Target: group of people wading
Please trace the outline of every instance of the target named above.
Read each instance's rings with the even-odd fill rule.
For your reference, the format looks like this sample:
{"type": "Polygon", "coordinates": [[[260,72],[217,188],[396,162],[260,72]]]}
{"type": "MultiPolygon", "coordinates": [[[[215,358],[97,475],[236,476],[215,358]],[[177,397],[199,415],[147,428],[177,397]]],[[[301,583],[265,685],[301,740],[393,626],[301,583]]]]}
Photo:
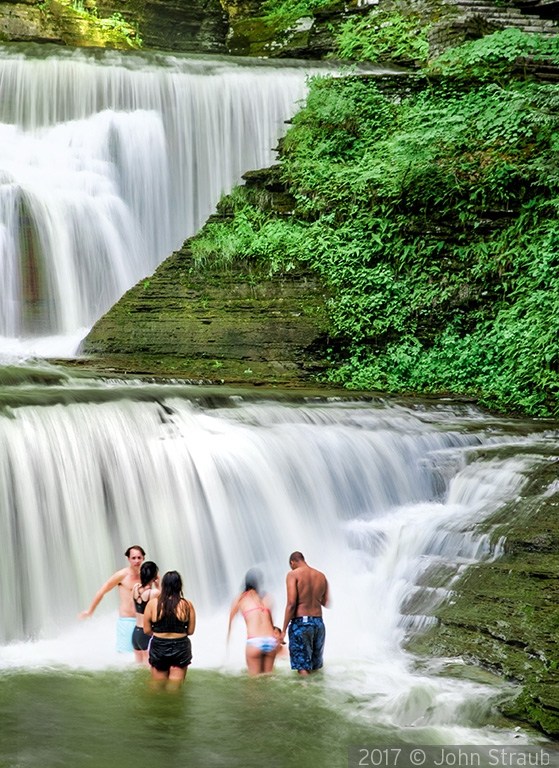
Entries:
{"type": "MultiPolygon", "coordinates": [[[[113,574],[97,592],[89,608],[78,615],[80,619],[90,617],[105,594],[118,586],[120,606],[117,628],[117,652],[135,652],[137,661],[150,666],[153,680],[162,685],[179,686],[183,682],[192,659],[190,636],[195,632],[196,614],[192,603],[184,597],[182,579],[178,571],[167,571],[160,581],[157,565],[151,561],[146,561],[143,547],[133,545],[125,552],[129,565],[113,574]]],[[[244,589],[233,601],[229,615],[228,640],[234,617],[241,612],[247,627],[246,658],[249,675],[271,673],[275,660],[288,633],[291,668],[303,676],[322,668],[325,631],[321,610],[329,604],[328,583],[323,573],[309,566],[301,552],[295,551],[289,557],[290,572],[286,576],[287,597],[283,628],[274,627],[268,595],[261,595],[258,574],[253,570],[246,573],[244,589]]]]}

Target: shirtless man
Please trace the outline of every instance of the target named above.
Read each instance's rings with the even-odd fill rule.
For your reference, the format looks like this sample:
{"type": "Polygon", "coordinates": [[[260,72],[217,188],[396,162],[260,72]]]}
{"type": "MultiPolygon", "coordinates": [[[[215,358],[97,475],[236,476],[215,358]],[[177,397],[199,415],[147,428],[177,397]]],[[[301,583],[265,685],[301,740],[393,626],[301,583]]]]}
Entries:
{"type": "Polygon", "coordinates": [[[289,625],[289,645],[291,668],[297,670],[300,676],[306,676],[311,672],[322,668],[325,631],[322,615],[322,606],[327,607],[329,602],[328,583],[324,574],[308,565],[301,552],[296,551],[291,554],[289,561],[291,570],[286,576],[287,601],[281,639],[283,643],[289,625]]]}
{"type": "Polygon", "coordinates": [[[116,648],[118,652],[133,652],[132,635],[136,622],[136,612],[132,594],[134,584],[141,583],[140,574],[140,568],[145,558],[145,553],[142,547],[135,545],[128,548],[125,554],[129,562],[129,566],[122,569],[113,574],[100,588],[95,595],[89,608],[77,615],[80,620],[90,617],[104,596],[118,585],[119,601],[120,599],[119,618],[117,624],[117,639],[116,648]]]}

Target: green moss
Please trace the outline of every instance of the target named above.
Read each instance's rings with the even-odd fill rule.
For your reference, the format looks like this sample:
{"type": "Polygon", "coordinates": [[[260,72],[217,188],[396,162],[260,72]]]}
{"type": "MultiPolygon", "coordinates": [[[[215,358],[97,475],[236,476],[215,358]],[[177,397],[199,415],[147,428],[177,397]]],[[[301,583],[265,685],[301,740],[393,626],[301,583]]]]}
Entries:
{"type": "Polygon", "coordinates": [[[335,37],[337,48],[335,54],[342,59],[381,62],[396,62],[407,65],[419,62],[426,63],[429,52],[429,45],[427,39],[427,32],[430,25],[427,19],[416,13],[404,13],[396,8],[389,10],[374,8],[367,15],[351,16],[339,25],[335,37]]]}
{"type": "Polygon", "coordinates": [[[410,639],[409,648],[420,654],[459,657],[468,662],[485,667],[520,685],[520,693],[512,700],[503,702],[501,708],[504,714],[529,723],[554,736],[559,735],[559,650],[557,643],[559,628],[559,543],[556,532],[559,509],[559,494],[548,491],[557,476],[559,463],[549,447],[550,460],[541,464],[533,473],[520,498],[507,505],[478,528],[480,533],[491,532],[494,538],[507,535],[506,553],[494,562],[482,562],[468,569],[463,576],[452,584],[452,595],[434,612],[439,623],[423,635],[410,639]]]}
{"type": "Polygon", "coordinates": [[[44,4],[43,11],[47,17],[52,17],[55,21],[62,39],[67,45],[82,46],[93,46],[122,49],[136,49],[141,47],[142,43],[135,26],[124,21],[122,14],[116,13],[107,18],[98,18],[95,6],[85,7],[84,3],[77,0],[74,4],[68,0],[51,0],[44,4]]]}

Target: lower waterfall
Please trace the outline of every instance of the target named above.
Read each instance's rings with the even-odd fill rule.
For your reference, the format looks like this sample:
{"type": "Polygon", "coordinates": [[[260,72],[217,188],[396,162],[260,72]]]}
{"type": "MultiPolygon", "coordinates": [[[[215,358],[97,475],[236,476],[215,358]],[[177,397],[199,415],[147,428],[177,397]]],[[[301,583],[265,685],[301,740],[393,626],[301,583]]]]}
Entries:
{"type": "Polygon", "coordinates": [[[333,607],[326,611],[327,641],[324,672],[365,699],[383,721],[405,725],[451,722],[467,697],[480,700],[479,685],[418,675],[400,645],[406,632],[430,621],[428,606],[438,602],[445,591],[416,586],[427,569],[442,564],[458,573],[464,566],[499,553],[486,537],[475,533],[474,525],[519,492],[536,457],[522,454],[522,446],[555,439],[533,427],[523,434],[468,407],[329,401],[246,401],[239,395],[211,394],[171,386],[150,388],[108,385],[103,397],[79,388],[60,403],[7,405],[0,415],[0,537],[4,544],[0,568],[0,634],[0,671],[42,667],[104,669],[131,664],[113,651],[116,594],[106,596],[92,619],[79,623],[76,617],[106,578],[125,563],[122,552],[131,544],[140,543],[163,571],[177,568],[183,575],[186,592],[197,608],[200,623],[193,641],[197,668],[237,672],[243,669],[243,627],[236,625],[229,650],[224,646],[228,607],[249,567],[259,566],[275,602],[274,623],[282,624],[288,554],[297,548],[329,578],[333,607]],[[517,446],[510,458],[501,458],[497,448],[517,446]],[[418,591],[422,591],[419,611],[413,608],[418,591]]]}

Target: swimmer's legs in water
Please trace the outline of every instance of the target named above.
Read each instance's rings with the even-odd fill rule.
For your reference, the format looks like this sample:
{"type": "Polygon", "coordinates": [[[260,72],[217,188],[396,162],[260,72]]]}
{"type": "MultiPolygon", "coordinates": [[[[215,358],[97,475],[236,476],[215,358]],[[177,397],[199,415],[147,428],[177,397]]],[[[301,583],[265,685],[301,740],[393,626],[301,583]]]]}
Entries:
{"type": "Polygon", "coordinates": [[[185,679],[187,672],[187,668],[172,667],[167,671],[158,670],[151,666],[152,682],[152,687],[156,689],[164,689],[168,691],[176,691],[180,689],[185,679]]]}

